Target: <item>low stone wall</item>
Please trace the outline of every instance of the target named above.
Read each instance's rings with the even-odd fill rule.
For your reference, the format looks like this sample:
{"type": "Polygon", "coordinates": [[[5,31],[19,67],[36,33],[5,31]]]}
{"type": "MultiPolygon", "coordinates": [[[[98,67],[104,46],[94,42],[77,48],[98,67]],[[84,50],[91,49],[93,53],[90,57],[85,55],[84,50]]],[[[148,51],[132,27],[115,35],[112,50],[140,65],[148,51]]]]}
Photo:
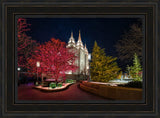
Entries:
{"type": "Polygon", "coordinates": [[[66,79],[71,79],[76,80],[77,79],[77,75],[71,74],[66,74],[66,79]]]}
{"type": "Polygon", "coordinates": [[[133,88],[121,87],[114,86],[110,86],[99,84],[91,83],[86,81],[82,81],[82,83],[80,83],[80,88],[91,93],[107,98],[111,99],[120,100],[142,100],[142,89],[133,88]]]}

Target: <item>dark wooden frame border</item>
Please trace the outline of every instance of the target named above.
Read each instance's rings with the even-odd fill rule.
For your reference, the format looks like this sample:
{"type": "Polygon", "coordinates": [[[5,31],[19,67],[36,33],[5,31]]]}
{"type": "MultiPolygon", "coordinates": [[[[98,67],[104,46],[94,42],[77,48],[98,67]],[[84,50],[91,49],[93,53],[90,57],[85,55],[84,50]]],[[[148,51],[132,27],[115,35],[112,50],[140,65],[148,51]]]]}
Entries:
{"type": "Polygon", "coordinates": [[[1,77],[0,82],[2,87],[1,96],[1,108],[0,113],[2,117],[29,117],[33,116],[42,117],[72,117],[94,117],[119,117],[117,116],[126,117],[132,116],[135,117],[151,117],[156,118],[160,117],[159,112],[159,99],[160,99],[158,91],[160,92],[158,83],[160,82],[159,65],[159,58],[158,54],[160,47],[158,37],[158,26],[160,26],[158,17],[160,14],[158,13],[159,7],[159,0],[152,1],[148,1],[126,2],[124,0],[118,1],[109,2],[106,0],[95,2],[97,1],[82,1],[78,2],[66,1],[68,2],[60,1],[54,1],[54,0],[46,2],[41,1],[39,2],[34,1],[30,2],[25,1],[21,2],[19,0],[13,1],[5,0],[7,1],[1,1],[1,21],[2,19],[1,28],[2,32],[0,32],[2,40],[1,41],[1,66],[1,77]],[[16,103],[15,99],[14,83],[15,83],[14,79],[16,75],[15,72],[15,48],[14,48],[16,44],[14,39],[14,20],[15,14],[23,15],[29,12],[37,14],[48,14],[48,13],[56,15],[67,15],[86,14],[90,15],[91,14],[96,15],[103,14],[118,15],[122,14],[129,15],[144,15],[146,23],[146,35],[145,33],[146,41],[146,54],[145,77],[146,81],[145,83],[146,87],[145,89],[146,93],[144,102],[134,103],[108,103],[67,103],[45,103],[31,104],[26,102],[22,103],[16,103]]]}

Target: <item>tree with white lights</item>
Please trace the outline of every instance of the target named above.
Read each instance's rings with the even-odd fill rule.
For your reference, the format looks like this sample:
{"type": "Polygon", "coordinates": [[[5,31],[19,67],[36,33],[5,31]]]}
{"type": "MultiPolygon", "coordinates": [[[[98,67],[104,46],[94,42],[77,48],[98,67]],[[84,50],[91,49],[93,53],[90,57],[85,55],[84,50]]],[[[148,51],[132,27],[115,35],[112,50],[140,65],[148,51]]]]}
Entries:
{"type": "Polygon", "coordinates": [[[91,70],[91,79],[94,81],[108,82],[109,80],[114,79],[117,77],[118,72],[120,69],[117,64],[117,62],[114,62],[118,59],[116,58],[111,57],[113,56],[106,56],[105,53],[104,49],[102,49],[98,46],[96,41],[95,41],[92,53],[92,57],[90,67],[91,67],[90,72],[91,70]]]}

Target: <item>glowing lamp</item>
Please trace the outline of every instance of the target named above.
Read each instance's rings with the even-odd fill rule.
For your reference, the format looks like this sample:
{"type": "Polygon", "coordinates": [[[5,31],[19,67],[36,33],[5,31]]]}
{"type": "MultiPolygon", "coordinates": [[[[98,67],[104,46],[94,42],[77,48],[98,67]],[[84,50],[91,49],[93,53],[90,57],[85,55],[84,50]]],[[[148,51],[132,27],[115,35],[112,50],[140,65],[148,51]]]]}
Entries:
{"type": "Polygon", "coordinates": [[[22,69],[19,67],[16,69],[19,71],[22,69]]]}
{"type": "Polygon", "coordinates": [[[68,74],[72,74],[71,70],[70,72],[69,70],[68,74]]]}
{"type": "Polygon", "coordinates": [[[37,61],[36,66],[39,67],[40,67],[40,63],[41,62],[37,61]]]}

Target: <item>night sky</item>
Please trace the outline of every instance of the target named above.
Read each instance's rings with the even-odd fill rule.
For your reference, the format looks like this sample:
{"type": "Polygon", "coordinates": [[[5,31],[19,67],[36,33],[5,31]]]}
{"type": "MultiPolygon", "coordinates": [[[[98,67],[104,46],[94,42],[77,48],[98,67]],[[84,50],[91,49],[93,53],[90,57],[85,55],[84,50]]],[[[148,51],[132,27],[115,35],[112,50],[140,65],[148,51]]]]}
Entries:
{"type": "Polygon", "coordinates": [[[117,56],[116,48],[113,46],[115,45],[117,41],[121,39],[124,32],[129,30],[129,28],[132,24],[136,23],[140,23],[140,20],[137,18],[27,18],[27,23],[31,24],[30,29],[32,30],[29,32],[29,36],[31,36],[33,40],[37,40],[38,42],[43,43],[50,40],[52,38],[60,39],[60,40],[65,42],[67,43],[71,35],[71,31],[73,31],[73,35],[77,43],[79,30],[81,31],[81,38],[84,44],[86,43],[89,53],[91,53],[94,43],[95,39],[101,48],[105,48],[106,55],[115,56],[113,57],[117,56]]]}

